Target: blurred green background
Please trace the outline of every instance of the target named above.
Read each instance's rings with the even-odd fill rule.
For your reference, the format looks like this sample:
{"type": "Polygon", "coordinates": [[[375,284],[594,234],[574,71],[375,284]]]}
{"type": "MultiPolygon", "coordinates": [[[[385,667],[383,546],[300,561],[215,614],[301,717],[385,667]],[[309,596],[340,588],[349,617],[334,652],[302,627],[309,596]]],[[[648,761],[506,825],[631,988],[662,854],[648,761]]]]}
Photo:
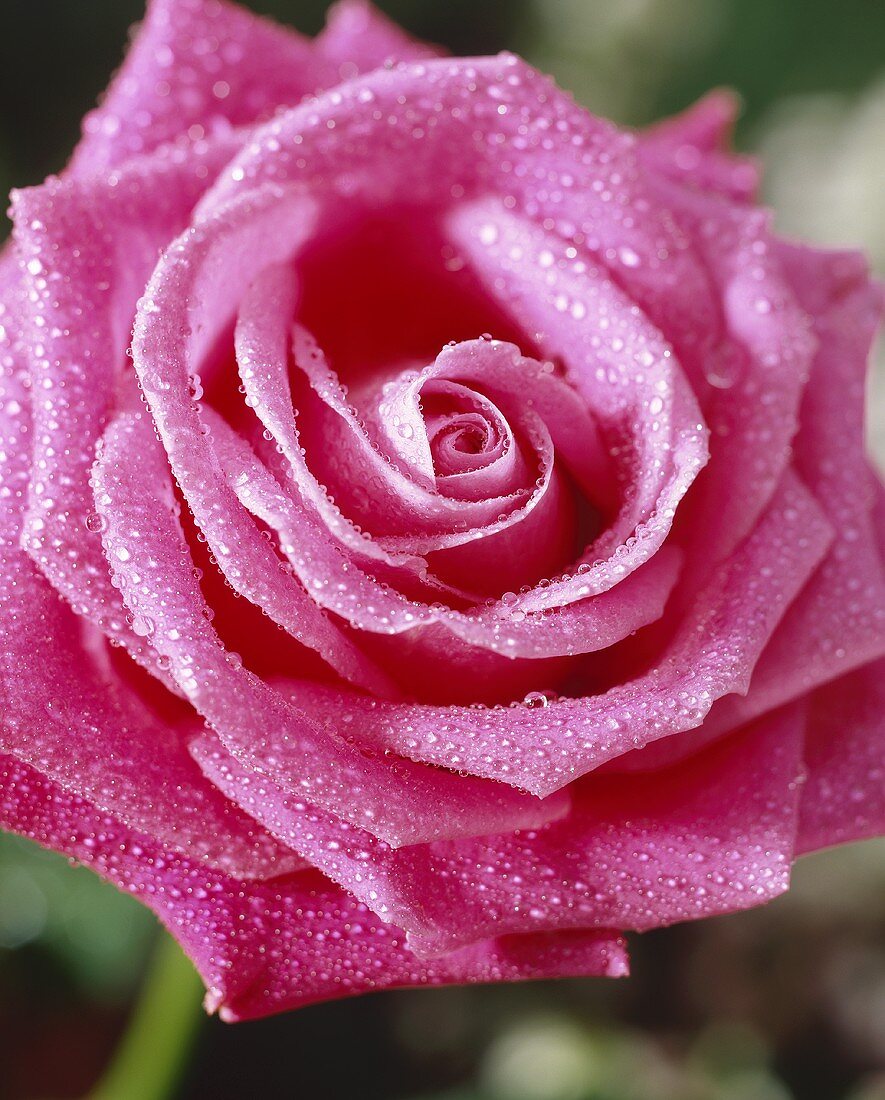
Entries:
{"type": "MultiPolygon", "coordinates": [[[[182,1083],[169,1098],[353,1100],[885,1100],[885,842],[871,842],[801,860],[792,892],[766,909],[633,938],[634,977],[625,982],[575,981],[508,987],[396,992],[325,1005],[234,1029],[215,1020],[201,1022],[182,1083]]],[[[736,141],[766,159],[766,195],[784,232],[827,243],[862,245],[885,272],[885,4],[880,0],[383,0],[379,5],[414,33],[465,54],[514,49],[553,75],[591,108],[627,124],[642,124],[682,108],[713,85],[731,85],[746,104],[736,141]]],[[[104,1068],[125,1026],[157,937],[153,916],[85,871],[16,838],[0,837],[0,1100],[85,1096],[104,1068]]],[[[62,167],[77,137],[78,123],[119,61],[127,29],[143,10],[139,0],[2,0],[0,15],[0,187],[27,185],[62,167]]],[[[253,0],[252,7],[312,32],[322,24],[325,0],[253,0]]],[[[871,437],[880,458],[885,454],[885,403],[877,380],[871,407],[871,437]]],[[[106,1100],[127,1100],[136,1093],[118,1090],[106,1100]]],[[[191,998],[192,985],[172,972],[191,998]]]]}

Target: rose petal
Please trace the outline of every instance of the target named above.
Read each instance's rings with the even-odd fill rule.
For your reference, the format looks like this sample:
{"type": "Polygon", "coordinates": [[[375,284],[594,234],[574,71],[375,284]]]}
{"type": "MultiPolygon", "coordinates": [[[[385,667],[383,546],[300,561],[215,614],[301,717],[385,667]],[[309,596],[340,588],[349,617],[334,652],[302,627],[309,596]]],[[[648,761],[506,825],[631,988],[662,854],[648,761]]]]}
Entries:
{"type": "Polygon", "coordinates": [[[826,512],[836,534],[828,554],[780,625],[759,662],[747,698],[722,701],[711,716],[710,734],[727,729],[885,654],[885,574],[871,515],[879,479],[870,471],[864,448],[864,395],[869,347],[882,311],[882,290],[870,281],[865,261],[855,253],[830,253],[782,245],[784,263],[814,321],[820,344],[805,393],[795,449],[797,469],[826,512]]]}
{"type": "Polygon", "coordinates": [[[885,831],[885,661],[880,660],[840,678],[812,695],[809,706],[809,726],[806,741],[807,780],[802,793],[798,846],[799,852],[808,852],[832,845],[880,835],[885,831]]]}
{"type": "Polygon", "coordinates": [[[680,529],[687,548],[696,547],[692,568],[699,571],[726,557],[752,529],[768,503],[792,457],[791,444],[799,425],[800,404],[817,345],[809,317],[800,305],[780,261],[776,239],[771,234],[768,216],[688,189],[660,185],[658,200],[667,203],[688,233],[704,263],[723,309],[718,330],[709,348],[695,356],[686,355],[706,421],[714,439],[708,463],[680,513],[680,529]]]}
{"type": "Polygon", "coordinates": [[[156,677],[166,679],[147,643],[128,628],[119,595],[109,582],[88,478],[101,430],[121,394],[137,392],[125,358],[134,305],[156,260],[157,250],[185,226],[191,208],[210,177],[229,159],[237,143],[227,138],[151,158],[150,163],[134,162],[107,181],[50,183],[14,195],[15,230],[26,293],[25,308],[17,323],[27,358],[33,389],[41,398],[34,403],[33,456],[23,544],[38,567],[78,613],[91,621],[156,677]]]}
{"type": "MultiPolygon", "coordinates": [[[[308,456],[316,456],[309,464],[313,475],[308,482],[302,475],[297,482],[299,488],[316,482],[317,475],[336,493],[335,509],[362,524],[373,523],[379,544],[395,553],[421,556],[433,550],[466,542],[477,528],[488,528],[503,511],[515,515],[520,504],[528,511],[542,496],[528,491],[524,485],[510,487],[506,495],[473,501],[453,499],[414,481],[375,450],[354,409],[347,404],[338,381],[308,333],[296,330],[293,342],[295,367],[305,373],[318,399],[307,408],[300,431],[308,456]],[[360,482],[371,484],[371,493],[355,491],[360,482]]],[[[291,403],[283,376],[271,380],[271,370],[284,371],[287,361],[258,362],[252,354],[238,356],[243,383],[263,423],[273,432],[297,475],[299,468],[294,452],[298,451],[299,417],[292,424],[291,403]]],[[[275,272],[264,272],[255,283],[240,312],[244,343],[255,328],[249,323],[252,310],[268,296],[267,275],[275,278],[275,272]]],[[[543,425],[534,421],[533,428],[543,435],[543,456],[549,464],[553,451],[543,425]]]]}
{"type": "Polygon", "coordinates": [[[221,875],[165,852],[151,837],[125,830],[114,819],[99,814],[85,801],[63,794],[30,768],[0,759],[0,823],[47,846],[70,854],[152,908],[191,956],[207,987],[206,1007],[229,1021],[254,1018],[319,1001],[383,988],[575,976],[622,976],[628,971],[624,941],[613,932],[586,931],[499,937],[435,960],[421,961],[407,948],[404,935],[380,922],[369,910],[313,871],[290,875],[261,886],[221,875]]]}
{"type": "Polygon", "coordinates": [[[642,303],[666,303],[667,322],[681,331],[709,328],[716,309],[704,271],[670,212],[651,199],[652,176],[637,161],[636,138],[578,108],[568,96],[518,58],[504,54],[496,58],[425,62],[376,72],[304,108],[292,110],[265,127],[231,171],[220,178],[204,206],[208,209],[267,180],[299,182],[329,202],[335,194],[377,206],[394,205],[442,210],[494,194],[505,194],[537,224],[547,220],[559,237],[586,246],[642,303]],[[421,156],[415,156],[415,140],[421,141],[421,156]]]}
{"type": "Polygon", "coordinates": [[[562,698],[536,710],[537,700],[510,708],[440,707],[401,704],[394,706],[316,684],[299,686],[299,705],[334,729],[346,724],[368,746],[390,749],[407,757],[496,778],[537,794],[548,793],[618,756],[669,735],[698,727],[715,700],[730,693],[745,693],[754,667],[773,630],[828,548],[833,533],[813,498],[793,475],[788,475],[752,536],[707,581],[668,645],[647,672],[602,694],[581,698],[562,698]]]}
{"type": "MultiPolygon", "coordinates": [[[[209,441],[190,402],[185,385],[188,363],[200,362],[199,350],[188,350],[187,331],[193,320],[185,305],[205,295],[214,304],[214,318],[224,317],[250,272],[245,256],[237,266],[240,282],[225,278],[222,298],[198,287],[204,271],[220,271],[211,258],[221,249],[236,248],[267,260],[273,251],[290,253],[307,224],[299,195],[283,198],[273,196],[241,201],[213,221],[204,222],[170,250],[155,274],[133,338],[136,363],[179,483],[223,569],[231,561],[233,547],[240,556],[246,546],[255,547],[256,559],[240,575],[256,578],[257,552],[269,561],[264,571],[282,588],[286,581],[269,562],[270,549],[229,502],[230,489],[213,459],[209,441]],[[166,384],[160,389],[147,379],[161,376],[166,384]]],[[[266,267],[246,296],[236,345],[247,397],[252,397],[267,429],[273,432],[293,468],[302,474],[298,485],[320,511],[326,525],[344,541],[389,564],[403,560],[377,550],[377,543],[358,534],[311,477],[288,413],[290,403],[279,326],[294,304],[294,289],[283,268],[266,267]]],[[[451,615],[444,617],[454,635],[515,657],[544,657],[609,645],[653,618],[673,583],[675,559],[669,558],[656,565],[624,600],[621,616],[616,595],[599,604],[586,601],[574,611],[538,626],[533,619],[517,625],[511,614],[480,613],[470,617],[451,615]]],[[[211,343],[212,322],[202,321],[201,344],[211,343]]],[[[324,649],[330,659],[342,657],[333,645],[324,649]]],[[[229,565],[225,575],[237,584],[229,565]]]]}
{"type": "Polygon", "coordinates": [[[752,199],[758,187],[760,170],[755,158],[734,154],[727,148],[740,104],[734,93],[727,89],[718,89],[709,93],[682,113],[658,123],[639,134],[639,155],[644,164],[668,177],[687,186],[721,193],[737,201],[747,201],[752,199]]]}
{"type": "Polygon", "coordinates": [[[618,446],[630,468],[621,472],[621,507],[609,526],[581,557],[584,568],[518,598],[517,605],[523,611],[538,610],[604,592],[658,551],[670,528],[676,507],[707,458],[706,436],[697,405],[667,344],[601,270],[586,259],[569,258],[569,249],[552,235],[507,212],[500,204],[486,201],[459,209],[449,220],[448,231],[488,287],[498,287],[510,309],[529,327],[542,351],[565,362],[569,380],[591,410],[609,447],[618,446]]]}
{"type": "Polygon", "coordinates": [[[144,417],[121,416],[109,426],[93,475],[97,505],[107,522],[102,538],[127,607],[151,622],[153,646],[170,662],[170,672],[195,708],[210,722],[229,751],[251,769],[267,775],[283,787],[396,845],[444,836],[482,833],[558,816],[566,806],[562,797],[541,803],[507,787],[364,752],[337,735],[328,734],[225,651],[210,623],[176,518],[165,458],[144,417]],[[138,465],[124,460],[131,453],[139,453],[138,465]]]}
{"type": "Polygon", "coordinates": [[[337,65],[340,79],[345,80],[392,62],[403,62],[436,56],[440,50],[415,40],[365,0],[340,0],[328,10],[326,27],[316,40],[316,50],[324,59],[337,65]]]}
{"type": "Polygon", "coordinates": [[[397,850],[280,792],[269,800],[263,778],[247,775],[213,738],[204,736],[193,748],[212,779],[266,827],[384,919],[406,930],[415,951],[436,955],[485,938],[495,931],[518,932],[613,926],[638,930],[757,905],[787,888],[795,834],[804,724],[803,709],[796,707],[763,720],[680,769],[648,778],[594,777],[575,787],[573,809],[566,818],[533,832],[408,847],[397,850]]]}
{"type": "MultiPolygon", "coordinates": [[[[317,651],[341,676],[384,695],[396,693],[388,678],[323,615],[295,579],[280,570],[278,558],[251,518],[240,508],[214,458],[193,387],[202,387],[197,371],[218,330],[223,327],[243,283],[231,276],[227,265],[244,252],[285,255],[309,229],[310,213],[299,194],[282,196],[273,191],[232,208],[222,233],[215,225],[198,224],[164,253],[139,309],[133,341],[134,362],[176,478],[224,576],[236,591],[248,598],[298,641],[317,651]],[[224,265],[219,267],[219,249],[225,248],[224,265]]],[[[240,280],[247,278],[248,263],[239,262],[240,280]]]]}
{"type": "Polygon", "coordinates": [[[376,67],[388,58],[399,61],[424,56],[431,52],[407,37],[365,3],[344,3],[333,9],[327,29],[315,42],[225,0],[150,0],[145,19],[121,68],[98,108],[85,117],[83,139],[74,156],[70,171],[81,176],[101,172],[189,133],[202,137],[269,117],[277,107],[298,103],[302,98],[376,67]]]}
{"type": "Polygon", "coordinates": [[[488,673],[475,646],[501,653],[512,661],[521,658],[539,659],[595,651],[614,644],[659,617],[678,574],[680,556],[677,550],[664,547],[652,561],[611,591],[568,607],[528,617],[511,608],[509,602],[469,613],[454,611],[437,602],[429,604],[410,599],[366,573],[335,550],[297,500],[287,495],[243,440],[234,433],[219,416],[205,415],[222,469],[241,503],[279,535],[281,548],[296,574],[321,606],[343,617],[357,629],[398,636],[409,630],[419,636],[409,641],[407,653],[400,644],[391,654],[398,663],[414,658],[436,665],[461,659],[454,639],[459,638],[470,645],[462,660],[486,677],[488,673]],[[420,628],[439,625],[432,635],[420,628]]]}
{"type": "Polygon", "coordinates": [[[271,877],[295,866],[292,857],[225,800],[192,763],[184,731],[157,720],[119,683],[107,662],[101,664],[101,650],[19,546],[31,458],[30,394],[19,320],[22,298],[14,257],[8,250],[0,259],[0,334],[4,347],[0,359],[0,497],[0,600],[4,609],[0,627],[0,675],[4,698],[0,750],[36,767],[64,789],[114,814],[134,828],[152,831],[164,845],[199,862],[246,877],[271,877]]]}

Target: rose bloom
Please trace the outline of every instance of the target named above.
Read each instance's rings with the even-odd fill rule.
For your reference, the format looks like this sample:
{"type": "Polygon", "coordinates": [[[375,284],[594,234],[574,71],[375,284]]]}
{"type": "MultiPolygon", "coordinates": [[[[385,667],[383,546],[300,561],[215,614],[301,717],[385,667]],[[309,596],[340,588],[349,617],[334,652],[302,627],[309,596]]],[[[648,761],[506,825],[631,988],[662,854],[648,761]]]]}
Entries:
{"type": "Polygon", "coordinates": [[[883,830],[885,591],[876,526],[882,498],[862,445],[865,361],[882,300],[860,256],[783,243],[753,200],[756,167],[723,149],[734,106],[722,93],[640,135],[595,118],[516,56],[452,60],[412,41],[361,2],[344,3],[313,42],[218,0],[157,0],[64,174],[13,196],[15,236],[0,260],[2,396],[2,669],[5,694],[0,763],[0,824],[83,862],[151,907],[188,952],[208,985],[207,1007],[234,1021],[329,998],[392,986],[626,973],[624,934],[759,905],[785,890],[797,854],[883,830]]]}

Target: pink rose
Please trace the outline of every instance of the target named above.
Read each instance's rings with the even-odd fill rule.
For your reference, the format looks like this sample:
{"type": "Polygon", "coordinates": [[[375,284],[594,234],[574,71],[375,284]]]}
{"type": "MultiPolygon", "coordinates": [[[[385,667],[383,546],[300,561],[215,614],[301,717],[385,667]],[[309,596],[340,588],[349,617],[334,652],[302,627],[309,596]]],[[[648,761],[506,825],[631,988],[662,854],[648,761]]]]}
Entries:
{"type": "Polygon", "coordinates": [[[681,117],[636,136],[593,117],[516,57],[441,60],[359,2],[344,4],[313,43],[217,0],[154,0],[130,54],[62,177],[14,195],[15,241],[0,260],[2,397],[2,825],[76,857],[149,905],[189,952],[209,988],[207,1005],[233,1020],[385,986],[627,972],[623,934],[761,904],[784,890],[797,854],[884,827],[885,586],[875,528],[879,488],[863,453],[864,364],[881,302],[861,257],[784,244],[752,201],[755,167],[721,150],[733,105],[716,93],[681,117]]]}

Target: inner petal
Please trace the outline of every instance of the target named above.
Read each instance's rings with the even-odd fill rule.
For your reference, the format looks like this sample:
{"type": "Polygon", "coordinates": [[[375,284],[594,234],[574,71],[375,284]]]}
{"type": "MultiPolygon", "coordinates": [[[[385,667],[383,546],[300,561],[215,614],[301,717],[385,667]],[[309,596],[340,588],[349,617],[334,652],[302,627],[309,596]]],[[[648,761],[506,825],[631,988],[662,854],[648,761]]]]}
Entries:
{"type": "Polygon", "coordinates": [[[451,473],[462,473],[476,468],[473,459],[488,461],[491,437],[489,426],[479,414],[461,413],[444,422],[437,423],[431,437],[431,449],[437,471],[444,476],[451,473]]]}
{"type": "Polygon", "coordinates": [[[433,377],[424,386],[420,394],[424,425],[432,461],[437,491],[452,498],[477,500],[500,496],[531,483],[535,475],[530,472],[535,464],[525,454],[526,441],[516,436],[508,419],[488,397],[467,385],[433,377]]]}

